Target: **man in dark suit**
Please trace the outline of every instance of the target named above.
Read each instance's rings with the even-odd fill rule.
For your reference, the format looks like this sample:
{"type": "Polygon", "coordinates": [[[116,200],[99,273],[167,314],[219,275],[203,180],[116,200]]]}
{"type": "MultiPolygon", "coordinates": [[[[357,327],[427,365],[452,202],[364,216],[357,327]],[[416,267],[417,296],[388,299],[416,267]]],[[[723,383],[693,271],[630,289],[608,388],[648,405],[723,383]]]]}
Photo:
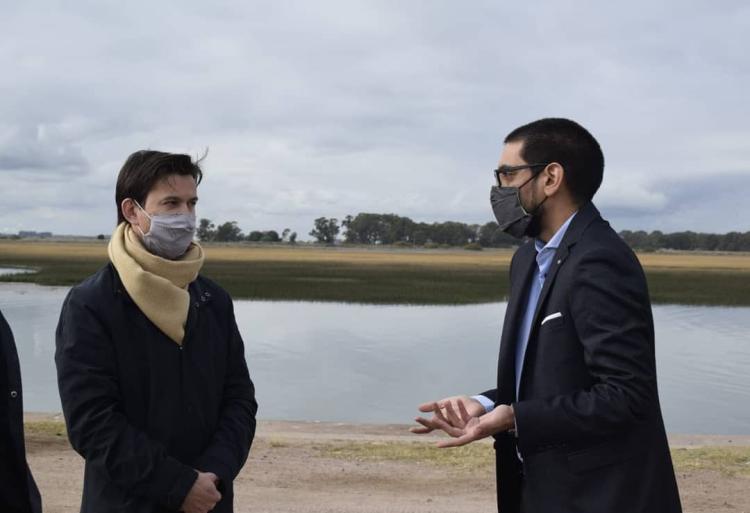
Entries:
{"type": "Polygon", "coordinates": [[[439,442],[440,447],[458,446],[489,436],[495,436],[498,506],[501,513],[528,512],[644,512],[665,513],[682,511],[658,399],[654,349],[654,330],[646,279],[636,256],[601,216],[591,201],[602,180],[604,160],[599,144],[585,128],[567,119],[543,119],[515,129],[506,138],[490,200],[500,228],[517,237],[530,237],[513,256],[510,269],[510,291],[500,345],[497,387],[474,397],[458,396],[420,405],[420,410],[434,416],[416,419],[422,425],[411,430],[419,434],[440,428],[454,438],[439,442]]]}
{"type": "Polygon", "coordinates": [[[0,401],[0,510],[4,513],[40,513],[42,509],[40,495],[27,463],[23,427],[23,411],[20,366],[12,332],[1,312],[0,315],[0,391],[3,395],[0,401]]]}

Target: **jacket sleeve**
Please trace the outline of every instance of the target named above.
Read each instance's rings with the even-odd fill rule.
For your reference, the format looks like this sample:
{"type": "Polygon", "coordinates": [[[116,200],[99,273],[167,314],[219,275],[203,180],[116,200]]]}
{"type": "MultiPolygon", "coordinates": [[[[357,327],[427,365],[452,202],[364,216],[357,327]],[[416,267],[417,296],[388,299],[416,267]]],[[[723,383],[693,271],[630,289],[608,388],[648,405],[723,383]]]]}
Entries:
{"type": "Polygon", "coordinates": [[[573,442],[621,433],[629,429],[636,422],[652,413],[657,401],[656,375],[654,359],[653,326],[646,282],[641,267],[632,253],[598,248],[586,256],[579,264],[569,296],[570,313],[583,350],[585,364],[593,385],[566,395],[518,402],[514,406],[521,453],[531,453],[544,446],[573,442]]]}
{"type": "Polygon", "coordinates": [[[480,393],[475,395],[478,395],[483,396],[495,403],[497,402],[497,389],[492,389],[480,393]]]}
{"type": "Polygon", "coordinates": [[[219,477],[222,483],[230,483],[236,478],[245,463],[253,441],[256,427],[257,405],[254,386],[250,378],[245,358],[244,345],[236,323],[231,299],[228,298],[230,332],[227,373],[224,384],[219,423],[212,440],[195,463],[197,469],[206,472],[213,472],[219,477]]]}
{"type": "Polygon", "coordinates": [[[68,295],[64,303],[56,333],[56,360],[59,389],[70,441],[74,449],[94,468],[119,488],[150,499],[171,510],[178,510],[198,476],[195,470],[167,454],[165,447],[151,439],[143,432],[130,424],[122,411],[116,360],[109,329],[94,309],[95,302],[75,287],[68,295]]]}

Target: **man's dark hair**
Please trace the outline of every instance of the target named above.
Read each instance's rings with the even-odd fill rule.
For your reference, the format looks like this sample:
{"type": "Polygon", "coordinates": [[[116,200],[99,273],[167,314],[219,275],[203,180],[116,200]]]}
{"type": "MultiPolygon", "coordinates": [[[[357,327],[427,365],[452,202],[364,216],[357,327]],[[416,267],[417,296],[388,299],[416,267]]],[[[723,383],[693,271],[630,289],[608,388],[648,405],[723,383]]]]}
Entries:
{"type": "Polygon", "coordinates": [[[127,198],[131,198],[137,201],[140,205],[144,205],[146,198],[153,187],[159,180],[172,175],[188,175],[193,177],[199,185],[203,175],[199,165],[202,158],[194,162],[189,155],[178,154],[149,150],[140,150],[130,155],[119,172],[116,185],[116,200],[118,224],[126,221],[121,210],[122,201],[127,198]]]}
{"type": "Polygon", "coordinates": [[[556,162],[562,165],[565,171],[565,180],[574,199],[580,204],[590,201],[601,185],[604,166],[604,157],[598,142],[585,128],[573,121],[562,118],[544,118],[514,129],[505,139],[504,143],[522,142],[521,157],[528,163],[547,163],[556,162]]]}

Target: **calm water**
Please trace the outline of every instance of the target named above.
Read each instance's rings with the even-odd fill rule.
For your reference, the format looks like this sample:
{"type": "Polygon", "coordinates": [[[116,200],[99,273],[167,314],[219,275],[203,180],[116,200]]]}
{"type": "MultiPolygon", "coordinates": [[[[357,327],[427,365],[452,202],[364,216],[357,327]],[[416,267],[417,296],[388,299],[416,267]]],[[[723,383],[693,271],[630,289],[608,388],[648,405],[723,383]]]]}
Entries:
{"type": "MultiPolygon", "coordinates": [[[[475,393],[494,386],[500,327],[505,308],[503,303],[466,306],[368,306],[331,303],[237,301],[235,307],[239,326],[245,340],[248,365],[256,385],[261,418],[386,423],[409,423],[418,403],[456,393],[475,393]]],[[[676,433],[750,434],[750,308],[659,306],[654,308],[657,337],[657,361],[660,393],[667,430],[676,433]]],[[[0,307],[14,331],[22,363],[26,411],[60,411],[54,365],[54,332],[62,301],[68,289],[21,284],[0,283],[0,307]]]]}

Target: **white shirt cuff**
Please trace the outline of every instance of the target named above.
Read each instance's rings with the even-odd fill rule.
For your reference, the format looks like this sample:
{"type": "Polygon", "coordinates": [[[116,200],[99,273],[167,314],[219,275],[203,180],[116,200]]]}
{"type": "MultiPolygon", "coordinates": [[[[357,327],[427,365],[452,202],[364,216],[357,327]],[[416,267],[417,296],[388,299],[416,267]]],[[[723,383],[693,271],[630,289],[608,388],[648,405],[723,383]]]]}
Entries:
{"type": "Polygon", "coordinates": [[[470,397],[478,402],[482,405],[485,410],[485,413],[489,413],[493,410],[495,406],[494,402],[485,396],[481,395],[477,395],[470,397]]]}

